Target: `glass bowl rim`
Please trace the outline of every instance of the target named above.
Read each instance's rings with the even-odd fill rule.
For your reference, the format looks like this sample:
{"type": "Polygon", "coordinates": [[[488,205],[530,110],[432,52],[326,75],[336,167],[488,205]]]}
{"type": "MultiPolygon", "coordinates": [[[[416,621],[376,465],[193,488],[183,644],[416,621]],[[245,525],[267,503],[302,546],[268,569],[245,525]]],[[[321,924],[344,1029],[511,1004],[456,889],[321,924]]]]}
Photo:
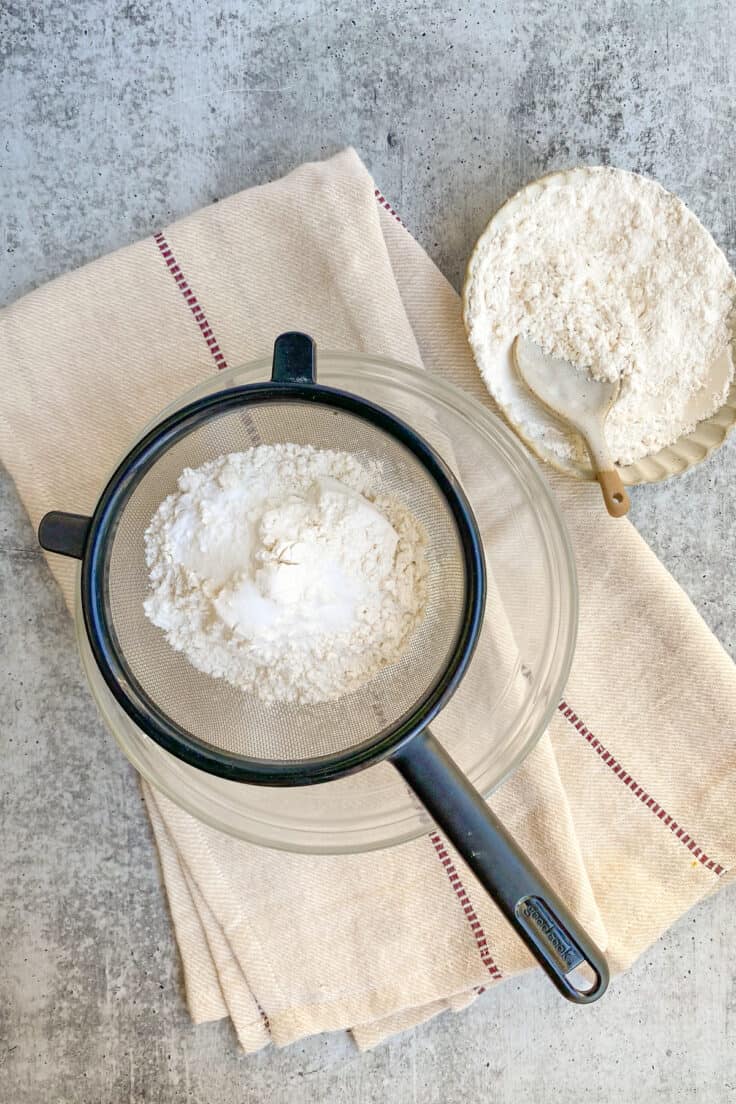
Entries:
{"type": "MultiPolygon", "coordinates": [[[[526,718],[535,702],[533,697],[517,729],[529,728],[500,774],[489,770],[472,775],[473,784],[487,797],[504,783],[538,743],[556,710],[572,664],[577,636],[579,596],[574,557],[569,535],[553,495],[532,457],[500,418],[459,387],[423,369],[379,355],[346,352],[320,351],[317,358],[318,379],[320,367],[368,370],[373,380],[392,387],[401,382],[413,384],[423,397],[444,401],[458,414],[474,425],[481,422],[525,493],[544,544],[551,575],[557,574],[560,587],[558,616],[551,617],[542,654],[546,659],[546,668],[539,677],[539,686],[550,684],[549,700],[531,725],[526,718]]],[[[248,813],[248,830],[234,831],[225,819],[191,801],[175,786],[170,786],[154,773],[111,716],[105,697],[106,687],[89,652],[82,616],[78,569],[75,620],[85,673],[104,720],[126,757],[149,784],[196,818],[229,835],[261,846],[303,853],[356,853],[393,846],[415,839],[431,830],[431,820],[417,824],[415,809],[408,817],[412,824],[386,838],[356,840],[350,830],[343,830],[337,839],[320,839],[318,831],[293,829],[296,835],[291,839],[289,827],[277,839],[270,829],[248,813]]],[[[226,387],[233,378],[270,372],[271,357],[263,357],[211,374],[176,398],[143,426],[126,451],[167,415],[204,394],[226,387]]],[[[340,385],[360,393],[359,376],[352,375],[340,385]]]]}

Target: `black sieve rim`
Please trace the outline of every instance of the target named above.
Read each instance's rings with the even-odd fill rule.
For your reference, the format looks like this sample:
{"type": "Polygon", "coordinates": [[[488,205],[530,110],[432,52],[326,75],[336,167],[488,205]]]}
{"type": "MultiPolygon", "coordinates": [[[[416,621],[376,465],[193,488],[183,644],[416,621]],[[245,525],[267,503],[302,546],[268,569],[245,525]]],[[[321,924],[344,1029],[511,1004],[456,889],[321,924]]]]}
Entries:
{"type": "Polygon", "coordinates": [[[270,786],[303,785],[337,779],[387,757],[428,725],[455,692],[473,654],[482,622],[485,602],[485,567],[480,535],[472,510],[457,479],[428,443],[401,420],[375,404],[350,393],[311,382],[270,382],[232,388],[203,398],[179,409],[147,433],[118,466],[101,495],[89,527],[81,572],[81,601],[86,630],[94,658],[110,691],[135,724],[164,749],[194,767],[233,781],[270,786]],[[441,491],[454,518],[462,550],[465,591],[464,608],[453,651],[444,670],[411,709],[375,735],[338,753],[294,760],[257,759],[221,751],[176,724],[145,691],[126,662],[113,627],[107,586],[113,540],[121,513],[143,476],[166,451],[198,426],[231,410],[274,401],[327,405],[359,417],[399,440],[421,463],[441,491]]]}

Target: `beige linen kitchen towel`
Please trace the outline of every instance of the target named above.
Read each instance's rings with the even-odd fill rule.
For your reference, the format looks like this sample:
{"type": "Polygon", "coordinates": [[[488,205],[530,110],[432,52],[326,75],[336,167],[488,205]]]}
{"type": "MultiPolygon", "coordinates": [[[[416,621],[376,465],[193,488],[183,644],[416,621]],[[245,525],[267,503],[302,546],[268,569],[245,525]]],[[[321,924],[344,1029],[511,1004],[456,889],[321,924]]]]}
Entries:
{"type": "MultiPolygon", "coordinates": [[[[303,328],[324,348],[385,354],[442,375],[490,405],[465,342],[457,296],[380,196],[355,153],[348,151],[324,163],[303,166],[283,180],[239,194],[33,292],[0,314],[0,451],[35,526],[51,507],[90,512],[111,466],[145,422],[183,391],[218,369],[268,354],[277,332],[303,328]]],[[[686,909],[728,879],[736,848],[736,818],[731,807],[736,770],[736,672],[688,600],[627,521],[610,521],[601,510],[596,490],[545,471],[564,512],[574,545],[581,591],[580,635],[573,671],[548,734],[491,803],[606,951],[614,972],[624,969],[686,909]]],[[[182,960],[190,1012],[197,1022],[229,1015],[246,1051],[328,1029],[349,1028],[363,1047],[446,1009],[460,1010],[480,988],[494,985],[531,964],[526,951],[438,831],[391,850],[351,856],[305,856],[261,849],[218,834],[144,785],[182,960]]],[[[53,555],[48,560],[70,606],[73,602],[74,564],[53,555]]],[[[503,533],[497,534],[490,556],[504,555],[503,533]]]]}

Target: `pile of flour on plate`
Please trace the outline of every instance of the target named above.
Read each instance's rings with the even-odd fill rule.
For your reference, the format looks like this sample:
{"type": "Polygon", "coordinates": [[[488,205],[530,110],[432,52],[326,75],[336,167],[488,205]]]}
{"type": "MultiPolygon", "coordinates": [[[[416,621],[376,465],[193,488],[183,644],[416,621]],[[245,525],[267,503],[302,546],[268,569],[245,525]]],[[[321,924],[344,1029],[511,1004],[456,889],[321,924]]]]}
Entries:
{"type": "Polygon", "coordinates": [[[614,168],[579,169],[541,185],[491,224],[472,259],[466,291],[466,321],[470,341],[489,390],[528,438],[539,440],[563,458],[575,455],[575,441],[528,393],[514,375],[508,349],[517,333],[534,341],[548,353],[570,361],[598,378],[622,379],[621,392],[606,422],[606,437],[615,460],[626,465],[673,442],[722,405],[734,372],[729,350],[736,292],[736,279],[713,238],[681,201],[652,180],[614,168]]]}
{"type": "Polygon", "coordinates": [[[357,689],[384,667],[399,660],[424,611],[426,599],[426,533],[404,505],[371,491],[377,475],[350,454],[291,444],[261,445],[181,472],[176,491],[161,502],[144,535],[151,590],[143,605],[149,620],[165,631],[168,642],[202,672],[225,680],[268,704],[280,702],[312,703],[330,700],[357,689]]]}

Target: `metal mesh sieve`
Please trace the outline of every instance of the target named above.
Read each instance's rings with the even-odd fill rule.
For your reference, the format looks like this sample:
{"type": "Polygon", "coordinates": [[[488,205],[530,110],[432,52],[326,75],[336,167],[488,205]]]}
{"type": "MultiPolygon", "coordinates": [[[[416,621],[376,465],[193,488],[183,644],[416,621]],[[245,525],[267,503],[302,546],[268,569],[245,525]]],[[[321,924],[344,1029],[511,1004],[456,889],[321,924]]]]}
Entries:
{"type": "Polygon", "coordinates": [[[303,334],[286,334],[276,339],[272,381],[210,394],[168,416],[138,441],[109,481],[91,518],[52,513],[43,520],[39,537],[47,548],[82,558],[82,606],[91,649],[108,687],[137,725],[166,749],[195,766],[239,781],[278,785],[296,785],[329,780],[384,757],[425,727],[453,693],[472,655],[482,619],[485,590],[483,554],[475,521],[459,485],[436,452],[405,423],[365,399],[315,383],[313,342],[303,334]],[[259,698],[196,669],[146,617],[143,604],[149,589],[144,534],[161,501],[175,490],[181,471],[260,444],[290,443],[352,454],[374,473],[372,493],[398,501],[412,513],[427,534],[427,606],[399,661],[383,669],[362,688],[328,703],[265,705],[259,698]]]}
{"type": "Polygon", "coordinates": [[[107,685],[136,724],[165,748],[196,767],[239,781],[271,785],[300,785],[326,781],[389,757],[565,997],[581,1004],[596,1000],[606,988],[608,973],[605,959],[427,727],[453,692],[465,672],[479,634],[485,598],[485,572],[479,532],[463,492],[437,454],[405,424],[365,399],[315,384],[313,343],[306,335],[290,333],[276,338],[272,381],[209,395],[167,417],[135,445],[106,486],[92,518],[53,511],[42,519],[38,537],[46,549],[80,558],[82,606],[91,649],[107,685]],[[182,470],[255,445],[282,442],[350,452],[366,462],[378,461],[381,474],[374,491],[401,501],[422,524],[428,536],[429,581],[426,613],[399,662],[385,668],[361,690],[324,705],[266,707],[258,699],[194,669],[147,619],[142,605],[149,585],[143,535],[159,503],[174,490],[182,470]]]}

